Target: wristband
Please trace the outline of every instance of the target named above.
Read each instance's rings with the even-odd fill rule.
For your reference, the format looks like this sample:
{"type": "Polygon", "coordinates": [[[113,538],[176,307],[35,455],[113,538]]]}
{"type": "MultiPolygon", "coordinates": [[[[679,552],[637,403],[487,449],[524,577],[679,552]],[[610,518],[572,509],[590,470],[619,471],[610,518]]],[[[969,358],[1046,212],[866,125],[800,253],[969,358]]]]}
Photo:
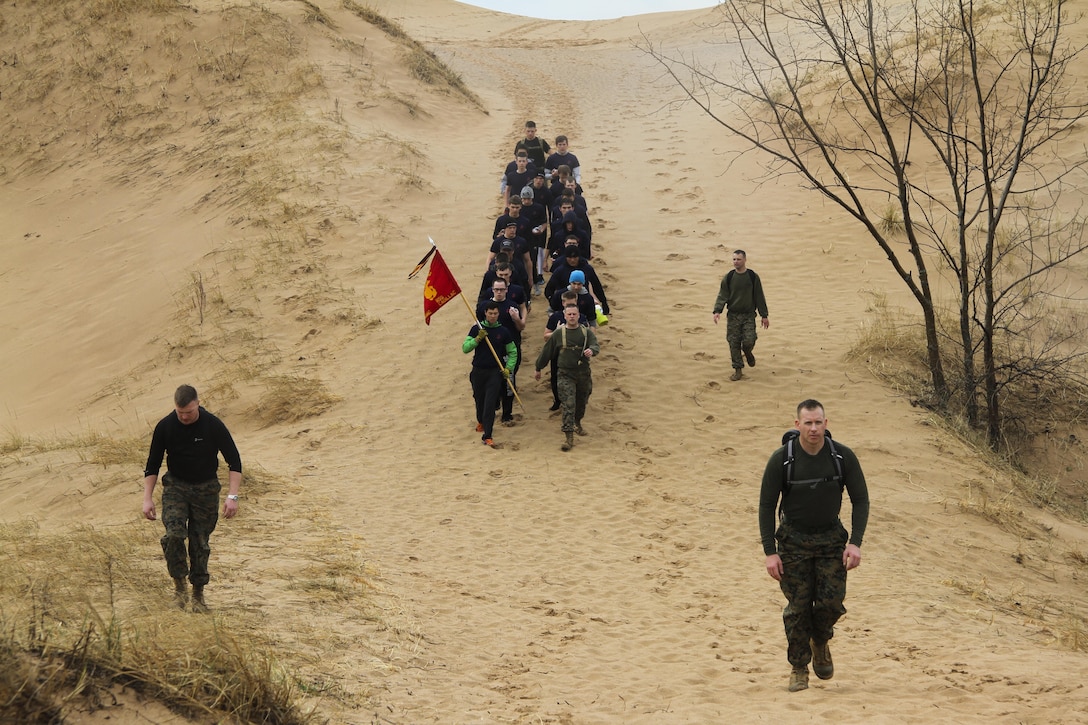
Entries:
{"type": "Polygon", "coordinates": [[[239,500],[239,496],[234,494],[230,494],[225,497],[229,500],[232,500],[237,502],[239,500]]]}

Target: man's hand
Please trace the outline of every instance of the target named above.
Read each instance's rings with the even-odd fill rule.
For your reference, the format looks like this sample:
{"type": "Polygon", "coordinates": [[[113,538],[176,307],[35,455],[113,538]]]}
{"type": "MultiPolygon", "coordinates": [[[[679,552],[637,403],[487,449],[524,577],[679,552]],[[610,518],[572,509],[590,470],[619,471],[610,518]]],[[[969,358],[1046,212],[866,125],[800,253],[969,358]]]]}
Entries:
{"type": "Polygon", "coordinates": [[[777,581],[781,581],[783,574],[783,567],[781,559],[778,554],[773,554],[766,557],[765,567],[768,573],[771,577],[777,581]]]}
{"type": "Polygon", "coordinates": [[[477,343],[481,343],[487,336],[487,332],[485,329],[481,328],[477,335],[475,337],[477,343]]]}
{"type": "Polygon", "coordinates": [[[587,359],[592,357],[594,353],[592,349],[588,348],[586,348],[583,353],[584,355],[587,359]]]}
{"type": "Polygon", "coordinates": [[[511,379],[512,372],[510,369],[503,367],[505,368],[501,368],[503,377],[507,380],[511,379]]]}
{"type": "Polygon", "coordinates": [[[225,499],[223,509],[223,515],[227,518],[233,518],[237,514],[238,508],[238,502],[234,499],[228,498],[225,499]]]}
{"type": "Polygon", "coordinates": [[[714,324],[718,324],[719,321],[721,316],[721,313],[714,313],[713,312],[712,317],[714,324]]]}
{"type": "Polygon", "coordinates": [[[860,548],[852,544],[847,544],[844,551],[843,558],[843,563],[847,570],[850,570],[860,565],[861,559],[860,548]]]}
{"type": "Polygon", "coordinates": [[[541,370],[536,370],[534,374],[534,379],[538,381],[541,379],[541,370]]]}
{"type": "Polygon", "coordinates": [[[143,515],[148,520],[154,521],[156,518],[156,509],[153,500],[148,499],[143,502],[143,515]]]}
{"type": "Polygon", "coordinates": [[[768,329],[769,327],[769,318],[765,317],[761,318],[761,325],[764,329],[768,329]]]}

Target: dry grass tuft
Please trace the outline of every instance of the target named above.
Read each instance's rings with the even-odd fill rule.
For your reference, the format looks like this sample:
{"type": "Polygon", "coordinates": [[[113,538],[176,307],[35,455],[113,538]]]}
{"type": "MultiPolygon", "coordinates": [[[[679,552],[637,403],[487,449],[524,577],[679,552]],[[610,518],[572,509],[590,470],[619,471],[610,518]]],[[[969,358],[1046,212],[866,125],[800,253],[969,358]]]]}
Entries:
{"type": "Polygon", "coordinates": [[[99,698],[107,700],[109,688],[120,683],[155,698],[179,712],[223,722],[253,722],[301,725],[314,721],[294,704],[298,694],[292,680],[261,642],[249,635],[242,642],[214,616],[194,616],[164,606],[163,595],[148,583],[162,580],[147,571],[148,559],[135,550],[155,545],[149,527],[107,532],[86,528],[62,535],[41,536],[26,527],[2,527],[0,533],[0,597],[6,604],[0,612],[0,722],[63,722],[63,714],[82,702],[92,709],[99,698]]]}
{"type": "Polygon", "coordinates": [[[292,422],[323,414],[341,399],[330,393],[324,384],[319,381],[292,375],[275,376],[267,382],[267,391],[261,398],[254,412],[266,425],[278,423],[292,422]]]}
{"type": "Polygon", "coordinates": [[[308,0],[299,0],[306,9],[304,18],[307,23],[318,23],[331,29],[335,29],[336,25],[328,15],[318,6],[308,0]]]}

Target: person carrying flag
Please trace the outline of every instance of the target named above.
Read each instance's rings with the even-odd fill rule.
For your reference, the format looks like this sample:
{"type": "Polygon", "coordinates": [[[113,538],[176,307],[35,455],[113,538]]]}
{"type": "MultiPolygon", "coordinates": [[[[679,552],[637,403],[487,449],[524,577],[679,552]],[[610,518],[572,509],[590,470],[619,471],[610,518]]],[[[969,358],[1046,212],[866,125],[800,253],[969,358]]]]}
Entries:
{"type": "Polygon", "coordinates": [[[474,353],[470,378],[476,410],[477,432],[481,432],[481,440],[486,445],[494,447],[493,430],[496,412],[505,384],[517,366],[518,352],[512,333],[499,323],[500,304],[493,299],[483,304],[484,318],[471,327],[462,345],[462,350],[465,354],[474,353]]]}

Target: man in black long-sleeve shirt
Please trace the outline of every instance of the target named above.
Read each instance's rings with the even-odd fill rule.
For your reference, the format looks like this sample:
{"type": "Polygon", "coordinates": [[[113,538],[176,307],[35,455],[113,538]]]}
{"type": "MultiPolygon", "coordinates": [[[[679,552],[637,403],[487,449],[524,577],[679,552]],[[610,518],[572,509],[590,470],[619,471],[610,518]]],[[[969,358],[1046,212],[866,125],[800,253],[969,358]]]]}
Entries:
{"type": "Polygon", "coordinates": [[[834,635],[834,625],[846,611],[843,602],[846,594],[847,572],[860,565],[862,541],[867,524],[870,505],[866,481],[857,457],[848,447],[829,438],[823,405],[810,398],[798,404],[794,433],[783,438],[784,445],[771,455],[764,472],[759,500],[758,519],[767,573],[779,583],[788,603],[782,614],[788,644],[787,657],[792,669],[788,690],[797,691],[808,688],[808,665],[811,660],[817,677],[827,680],[835,674],[828,642],[834,635]],[[851,527],[848,533],[840,518],[844,490],[851,500],[851,527]],[[775,513],[777,506],[779,514],[776,530],[775,513]]]}
{"type": "Polygon", "coordinates": [[[229,490],[222,513],[227,519],[236,516],[242,473],[240,454],[225,423],[199,405],[197,392],[192,386],[182,385],[174,393],[175,410],[159,421],[154,430],[145,471],[143,513],[148,520],[156,520],[153,493],[165,454],[168,472],[163,476],[162,519],[166,532],[161,541],[169,572],[175,583],[175,597],[183,609],[188,599],[186,576],[192,584],[194,611],[207,611],[202,591],[209,580],[207,565],[210,553],[209,539],[217,523],[221,485],[217,477],[220,452],[229,467],[229,490]],[[185,553],[188,538],[188,559],[185,553]]]}

